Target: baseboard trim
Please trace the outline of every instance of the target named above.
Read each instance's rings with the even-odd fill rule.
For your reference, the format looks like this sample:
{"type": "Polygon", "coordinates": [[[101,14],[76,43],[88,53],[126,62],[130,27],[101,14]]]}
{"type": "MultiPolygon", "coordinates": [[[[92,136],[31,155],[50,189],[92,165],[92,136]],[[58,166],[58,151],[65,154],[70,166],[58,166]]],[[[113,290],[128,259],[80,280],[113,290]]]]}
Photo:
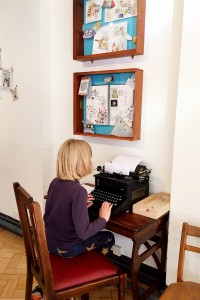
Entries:
{"type": "MultiPolygon", "coordinates": [[[[158,269],[157,269],[153,267],[142,263],[139,270],[138,278],[140,282],[148,286],[150,286],[157,278],[158,280],[159,274],[158,269]]],[[[119,256],[114,255],[111,250],[111,252],[108,255],[108,256],[112,261],[126,272],[129,279],[130,279],[131,275],[131,258],[128,257],[123,255],[119,256]]],[[[160,289],[163,289],[166,285],[166,273],[160,285],[160,289]]]]}
{"type": "Polygon", "coordinates": [[[7,230],[16,234],[22,236],[22,232],[20,222],[17,220],[9,216],[2,213],[0,213],[0,226],[3,228],[7,229],[7,230]]]}

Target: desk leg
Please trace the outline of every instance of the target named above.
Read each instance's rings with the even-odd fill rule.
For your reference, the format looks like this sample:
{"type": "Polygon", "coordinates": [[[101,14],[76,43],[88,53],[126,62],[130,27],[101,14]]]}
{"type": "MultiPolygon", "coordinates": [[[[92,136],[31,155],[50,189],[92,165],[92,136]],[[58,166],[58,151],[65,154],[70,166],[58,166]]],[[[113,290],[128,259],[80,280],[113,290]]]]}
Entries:
{"type": "Polygon", "coordinates": [[[167,251],[167,238],[168,234],[166,221],[160,224],[156,233],[160,233],[160,237],[155,235],[155,228],[149,233],[146,242],[140,238],[134,238],[133,244],[131,270],[132,292],[134,300],[142,299],[146,299],[156,288],[163,289],[165,281],[164,274],[165,276],[165,271],[167,251]],[[138,279],[139,269],[142,262],[146,260],[149,256],[152,256],[157,266],[159,274],[158,277],[140,297],[139,295],[139,286],[138,279]],[[141,245],[145,244],[146,248],[148,249],[139,255],[139,250],[141,245]],[[156,252],[159,248],[161,251],[161,256],[159,260],[156,252]],[[154,242],[153,246],[148,243],[148,240],[152,240],[154,242]]]}
{"type": "Polygon", "coordinates": [[[131,273],[132,289],[133,299],[135,300],[139,299],[139,291],[138,276],[140,265],[140,256],[138,254],[140,247],[140,243],[139,243],[136,241],[133,242],[132,258],[131,273]]]}
{"type": "Polygon", "coordinates": [[[168,235],[167,224],[163,224],[163,227],[161,231],[161,237],[162,241],[161,246],[161,257],[160,261],[159,276],[160,277],[159,284],[159,289],[162,290],[160,289],[164,288],[165,282],[165,270],[166,266],[167,252],[167,247],[168,235]]]}

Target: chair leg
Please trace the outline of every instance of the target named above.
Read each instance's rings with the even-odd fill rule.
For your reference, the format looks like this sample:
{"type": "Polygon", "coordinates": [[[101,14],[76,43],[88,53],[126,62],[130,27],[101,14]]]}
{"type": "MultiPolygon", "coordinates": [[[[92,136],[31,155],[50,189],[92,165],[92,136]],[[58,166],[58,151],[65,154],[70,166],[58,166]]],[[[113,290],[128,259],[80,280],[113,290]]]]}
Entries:
{"type": "Polygon", "coordinates": [[[27,268],[27,272],[26,283],[25,300],[30,300],[31,298],[33,281],[33,275],[31,271],[27,268]]]}
{"type": "Polygon", "coordinates": [[[89,293],[81,295],[81,300],[89,300],[89,293]]]}
{"type": "Polygon", "coordinates": [[[125,291],[119,290],[118,293],[118,299],[120,300],[124,300],[125,298],[125,291]]]}
{"type": "Polygon", "coordinates": [[[121,276],[120,274],[120,281],[118,287],[118,299],[121,300],[125,300],[125,291],[127,287],[127,276],[126,274],[122,274],[121,276]]]}

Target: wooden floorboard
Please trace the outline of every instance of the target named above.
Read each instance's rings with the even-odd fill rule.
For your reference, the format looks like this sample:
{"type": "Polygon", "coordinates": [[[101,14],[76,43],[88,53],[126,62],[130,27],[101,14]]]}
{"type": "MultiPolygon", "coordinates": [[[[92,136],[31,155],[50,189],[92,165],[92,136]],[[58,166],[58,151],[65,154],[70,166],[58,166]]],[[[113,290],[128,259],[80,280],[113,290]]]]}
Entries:
{"type": "Polygon", "coordinates": [[[4,229],[0,228],[0,299],[3,300],[5,299],[8,300],[14,299],[19,300],[24,300],[25,290],[26,266],[26,259],[24,247],[23,240],[22,238],[4,229]]]}

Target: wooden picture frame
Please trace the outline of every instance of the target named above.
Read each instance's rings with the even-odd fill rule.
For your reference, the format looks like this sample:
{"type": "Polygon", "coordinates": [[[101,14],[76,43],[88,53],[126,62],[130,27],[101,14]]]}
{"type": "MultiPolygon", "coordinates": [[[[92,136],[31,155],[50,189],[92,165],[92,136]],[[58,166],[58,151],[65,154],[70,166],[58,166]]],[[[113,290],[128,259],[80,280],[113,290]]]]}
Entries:
{"type": "MultiPolygon", "coordinates": [[[[133,140],[140,140],[141,124],[142,98],[143,72],[144,70],[132,68],[134,69],[129,69],[107,70],[103,71],[81,72],[75,73],[73,74],[74,88],[74,106],[73,119],[74,135],[86,136],[104,138],[135,141],[133,140]],[[126,137],[126,131],[118,134],[113,133],[118,126],[116,126],[117,121],[116,120],[115,125],[108,123],[108,125],[102,124],[93,123],[92,126],[88,126],[90,132],[84,131],[83,123],[88,120],[86,120],[86,106],[87,96],[79,95],[79,90],[81,79],[85,76],[90,76],[92,81],[92,86],[102,87],[108,85],[118,85],[124,87],[126,87],[128,81],[130,81],[132,76],[134,80],[134,84],[132,96],[132,102],[133,110],[131,110],[132,115],[132,119],[131,134],[129,133],[126,137]],[[113,78],[112,82],[107,82],[108,78],[113,78]],[[92,131],[94,126],[94,131],[92,131]]],[[[123,120],[125,119],[125,115],[123,115],[123,120]]],[[[116,99],[119,99],[117,95],[116,99]]]]}
{"type": "MultiPolygon", "coordinates": [[[[130,30],[134,32],[132,38],[132,42],[128,41],[129,44],[135,44],[131,48],[127,46],[127,50],[121,50],[119,51],[115,49],[115,51],[109,50],[108,52],[100,53],[92,53],[91,49],[87,51],[86,49],[91,46],[87,46],[88,41],[83,38],[85,30],[88,24],[85,24],[85,16],[86,4],[86,0],[73,0],[73,59],[80,61],[89,61],[93,62],[95,60],[116,58],[129,56],[133,58],[136,55],[142,55],[144,52],[144,40],[145,20],[145,16],[146,0],[131,0],[136,1],[137,5],[137,12],[135,16],[124,19],[128,23],[132,18],[133,24],[128,24],[130,30]]],[[[108,26],[112,23],[120,24],[121,20],[117,20],[116,22],[103,22],[103,26],[99,27],[101,31],[104,26],[108,26]]],[[[89,24],[89,28],[92,29],[98,21],[99,18],[95,18],[97,19],[89,24]]],[[[94,43],[95,36],[92,38],[94,43]]],[[[106,32],[109,27],[105,29],[106,32]]],[[[127,28],[128,33],[129,35],[129,31],[127,28]]]]}

